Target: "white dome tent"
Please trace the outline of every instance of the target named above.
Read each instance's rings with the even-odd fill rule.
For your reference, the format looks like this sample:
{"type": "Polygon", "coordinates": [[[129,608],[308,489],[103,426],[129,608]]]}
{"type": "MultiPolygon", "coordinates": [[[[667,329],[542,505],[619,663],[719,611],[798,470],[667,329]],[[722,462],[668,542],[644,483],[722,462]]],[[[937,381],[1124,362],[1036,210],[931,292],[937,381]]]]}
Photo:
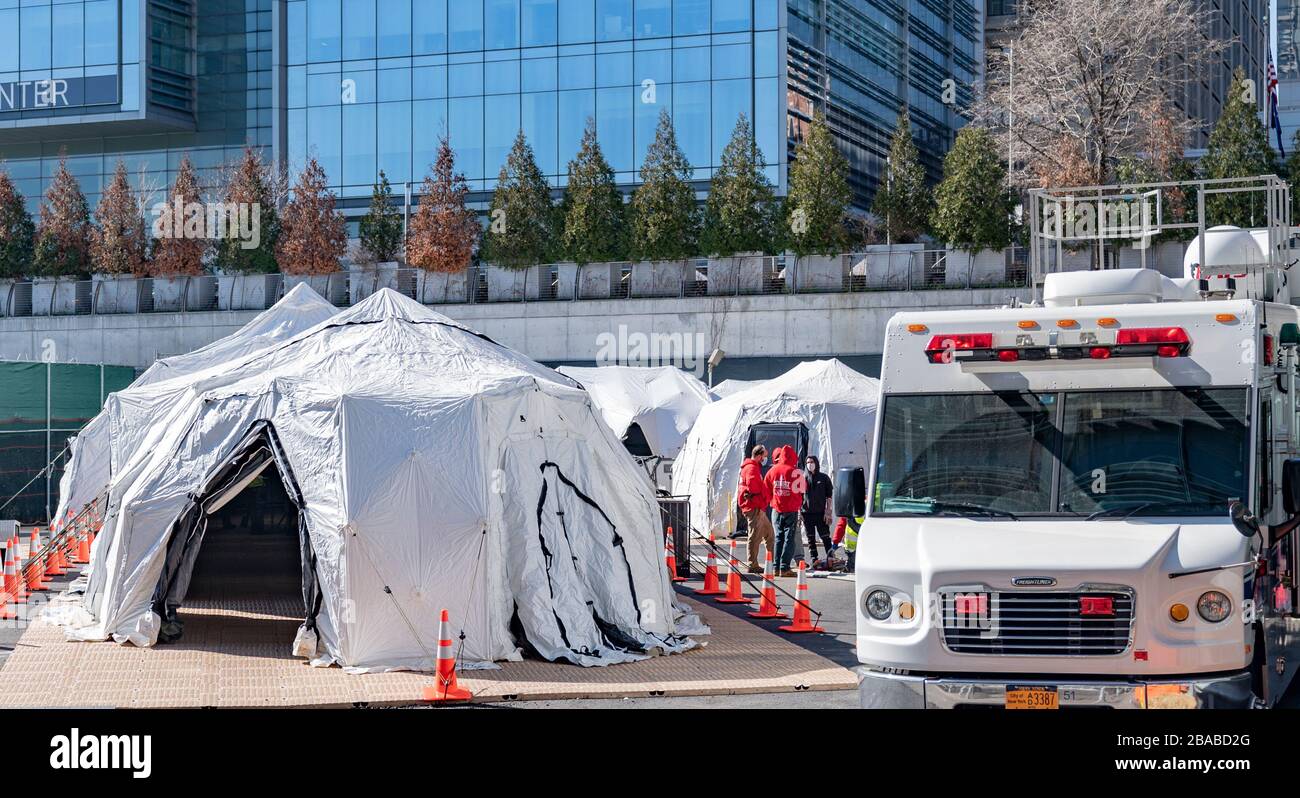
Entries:
{"type": "Polygon", "coordinates": [[[147,440],[112,478],[103,546],[96,545],[84,607],[91,617],[69,633],[73,638],[153,645],[180,605],[203,540],[205,518],[272,466],[299,510],[304,618],[294,653],[356,669],[433,668],[440,609],[447,608],[464,638],[459,660],[471,665],[519,658],[524,644],[547,659],[601,665],[640,659],[655,649],[679,653],[695,643],[675,633],[673,596],[663,562],[659,511],[652,489],[593,408],[586,393],[570,380],[387,288],[283,343],[213,369],[153,413],[147,440]]]}
{"type": "Polygon", "coordinates": [[[191,352],[158,360],[126,388],[110,396],[102,410],[70,442],[71,452],[60,483],[60,503],[54,519],[62,522],[70,511],[75,514],[99,497],[108,486],[114,465],[118,463],[122,452],[132,453],[139,444],[144,431],[140,425],[125,422],[133,409],[149,407],[152,397],[173,395],[206,370],[270,347],[334,315],[338,310],[305,284],[300,284],[289,291],[277,302],[234,333],[191,352]]]}
{"type": "Polygon", "coordinates": [[[750,389],[763,383],[766,380],[753,380],[727,379],[713,386],[709,391],[718,399],[725,398],[735,393],[750,389]]]}
{"type": "Polygon", "coordinates": [[[701,411],[674,466],[673,494],[690,496],[691,515],[700,531],[721,537],[735,529],[735,497],[740,468],[752,430],[767,424],[798,427],[806,437],[806,453],[818,456],[823,473],[832,474],[838,467],[859,466],[869,469],[879,393],[879,380],[864,376],[835,359],[803,362],[784,374],[713,402],[701,411]]]}
{"type": "Polygon", "coordinates": [[[623,440],[634,455],[675,459],[701,409],[711,401],[708,390],[699,379],[674,366],[652,367],[618,366],[586,367],[561,366],[557,370],[579,382],[587,391],[616,436],[623,440]],[[646,451],[638,451],[633,445],[643,443],[646,451]]]}

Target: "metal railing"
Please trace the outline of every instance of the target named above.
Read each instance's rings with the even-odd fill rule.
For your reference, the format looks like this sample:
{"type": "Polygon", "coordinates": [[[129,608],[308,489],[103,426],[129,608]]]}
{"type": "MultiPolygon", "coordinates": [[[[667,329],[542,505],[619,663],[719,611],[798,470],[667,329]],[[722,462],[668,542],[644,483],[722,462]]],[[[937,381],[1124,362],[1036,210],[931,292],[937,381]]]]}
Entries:
{"type": "Polygon", "coordinates": [[[448,274],[384,265],[365,267],[323,275],[254,274],[159,277],[0,281],[0,317],[97,315],[267,309],[297,284],[304,282],[337,307],[348,307],[387,287],[427,305],[515,302],[714,297],[1018,287],[1028,286],[1028,272],[1024,249],[976,253],[908,247],[881,248],[829,256],[758,255],[651,262],[552,263],[511,270],[478,263],[463,272],[448,274]]]}

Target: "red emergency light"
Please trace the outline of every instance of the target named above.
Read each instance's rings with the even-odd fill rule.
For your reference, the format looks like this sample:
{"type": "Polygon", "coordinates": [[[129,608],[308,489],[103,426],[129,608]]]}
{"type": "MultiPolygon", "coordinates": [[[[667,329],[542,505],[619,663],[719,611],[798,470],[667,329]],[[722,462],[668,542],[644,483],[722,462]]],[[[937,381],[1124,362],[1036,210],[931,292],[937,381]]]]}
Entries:
{"type": "Polygon", "coordinates": [[[936,363],[945,362],[944,357],[947,352],[982,350],[992,349],[992,333],[958,333],[953,334],[936,335],[931,338],[925,350],[931,362],[936,363]]]}
{"type": "Polygon", "coordinates": [[[1155,327],[1153,328],[1127,328],[1117,331],[1116,347],[1135,348],[1128,354],[1150,354],[1149,350],[1153,350],[1156,356],[1167,358],[1185,355],[1190,347],[1190,338],[1182,327],[1155,327]]]}
{"type": "Polygon", "coordinates": [[[1079,600],[1079,614],[1082,616],[1114,616],[1114,605],[1113,598],[1108,596],[1082,596],[1079,600]]]}

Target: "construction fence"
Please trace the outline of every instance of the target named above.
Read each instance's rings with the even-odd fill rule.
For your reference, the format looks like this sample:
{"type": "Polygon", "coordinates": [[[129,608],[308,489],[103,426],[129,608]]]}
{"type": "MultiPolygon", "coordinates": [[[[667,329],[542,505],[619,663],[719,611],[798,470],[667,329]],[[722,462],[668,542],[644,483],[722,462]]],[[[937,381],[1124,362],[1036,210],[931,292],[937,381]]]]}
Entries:
{"type": "Polygon", "coordinates": [[[25,523],[47,523],[58,502],[59,481],[67,460],[66,442],[100,411],[107,396],[129,385],[137,375],[133,367],[93,364],[73,364],[0,361],[0,505],[10,502],[0,512],[0,518],[15,519],[25,523]],[[41,473],[52,460],[55,464],[47,472],[41,473]]]}

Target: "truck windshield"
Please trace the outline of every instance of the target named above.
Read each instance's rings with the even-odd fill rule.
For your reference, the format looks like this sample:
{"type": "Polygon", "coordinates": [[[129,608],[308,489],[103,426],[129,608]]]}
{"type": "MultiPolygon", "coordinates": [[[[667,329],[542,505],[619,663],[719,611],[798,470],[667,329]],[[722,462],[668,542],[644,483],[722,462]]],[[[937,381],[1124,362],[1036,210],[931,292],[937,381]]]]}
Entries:
{"type": "Polygon", "coordinates": [[[1247,390],[1243,388],[1172,389],[1043,393],[1022,392],[892,396],[886,397],[873,506],[874,513],[972,514],[1049,514],[1110,516],[1219,514],[1232,499],[1245,497],[1248,454],[1247,390]]]}

